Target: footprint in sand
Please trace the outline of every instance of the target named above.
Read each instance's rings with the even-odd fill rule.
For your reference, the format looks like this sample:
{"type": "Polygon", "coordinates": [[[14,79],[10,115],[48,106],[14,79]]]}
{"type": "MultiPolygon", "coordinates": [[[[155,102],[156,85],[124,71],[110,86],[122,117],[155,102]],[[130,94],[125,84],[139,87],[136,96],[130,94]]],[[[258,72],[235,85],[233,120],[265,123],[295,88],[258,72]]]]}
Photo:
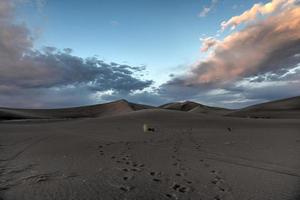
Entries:
{"type": "Polygon", "coordinates": [[[185,193],[189,191],[189,187],[183,185],[177,184],[175,183],[172,187],[172,189],[181,193],[185,193]]]}
{"type": "Polygon", "coordinates": [[[221,200],[220,195],[219,197],[218,195],[214,197],[214,200],[221,200]]]}
{"type": "Polygon", "coordinates": [[[155,176],[156,173],[154,172],[150,172],[150,173],[151,176],[155,176]]]}
{"type": "Polygon", "coordinates": [[[129,177],[128,176],[124,176],[123,179],[125,181],[129,180],[129,177]]]}
{"type": "Polygon", "coordinates": [[[182,175],[181,173],[176,173],[175,175],[179,177],[183,176],[182,175]]]}
{"type": "MultiPolygon", "coordinates": [[[[210,182],[215,185],[219,191],[220,192],[223,194],[225,193],[223,192],[230,192],[230,188],[226,186],[225,181],[219,174],[216,170],[211,170],[210,173],[212,173],[214,175],[214,179],[210,182]]],[[[215,199],[216,200],[221,199],[221,198],[218,194],[215,199]]]]}
{"type": "MultiPolygon", "coordinates": [[[[9,187],[7,186],[2,186],[4,187],[0,187],[0,191],[4,191],[9,189],[9,187]]],[[[1,198],[0,196],[0,200],[3,200],[1,198]]]]}
{"type": "Polygon", "coordinates": [[[161,182],[161,180],[157,178],[153,178],[152,180],[156,182],[161,182]]]}
{"type": "Polygon", "coordinates": [[[130,171],[126,168],[123,168],[122,171],[126,172],[130,171]]]}
{"type": "Polygon", "coordinates": [[[132,187],[128,186],[121,186],[119,189],[124,192],[128,192],[134,189],[134,187],[130,186],[132,187]]]}

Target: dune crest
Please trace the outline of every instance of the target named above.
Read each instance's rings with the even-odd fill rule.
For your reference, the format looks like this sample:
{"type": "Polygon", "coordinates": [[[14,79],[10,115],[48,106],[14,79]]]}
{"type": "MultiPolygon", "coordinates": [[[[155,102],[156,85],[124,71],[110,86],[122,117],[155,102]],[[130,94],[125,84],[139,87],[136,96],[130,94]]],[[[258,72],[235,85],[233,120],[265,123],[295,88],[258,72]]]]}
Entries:
{"type": "Polygon", "coordinates": [[[139,104],[130,103],[127,101],[122,99],[117,101],[108,103],[89,106],[75,107],[71,108],[51,109],[24,109],[4,108],[0,108],[0,120],[27,119],[54,119],[75,118],[79,118],[100,117],[113,115],[125,113],[143,109],[150,108],[151,107],[139,104]]]}
{"type": "Polygon", "coordinates": [[[169,103],[157,107],[129,102],[123,99],[117,101],[101,104],[86,106],[66,108],[50,109],[31,109],[9,108],[0,108],[0,120],[13,120],[36,119],[61,119],[84,118],[95,118],[116,115],[148,109],[161,109],[176,111],[188,112],[188,113],[209,115],[233,117],[260,118],[300,118],[300,97],[294,97],[292,98],[284,99],[265,103],[259,104],[236,110],[232,110],[224,108],[208,106],[198,103],[190,101],[169,103]]]}

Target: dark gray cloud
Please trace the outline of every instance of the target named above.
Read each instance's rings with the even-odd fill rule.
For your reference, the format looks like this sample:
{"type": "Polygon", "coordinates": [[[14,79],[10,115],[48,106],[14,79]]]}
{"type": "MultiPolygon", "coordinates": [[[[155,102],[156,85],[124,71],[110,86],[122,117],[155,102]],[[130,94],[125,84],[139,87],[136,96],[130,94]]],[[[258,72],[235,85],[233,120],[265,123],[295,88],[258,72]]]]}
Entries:
{"type": "Polygon", "coordinates": [[[165,102],[188,100],[198,101],[199,102],[207,105],[224,107],[229,108],[240,108],[258,103],[270,101],[295,96],[300,96],[300,70],[296,70],[295,72],[287,75],[280,78],[278,77],[273,80],[269,79],[265,79],[259,82],[255,81],[247,80],[225,84],[221,87],[216,88],[216,87],[209,86],[200,88],[198,86],[192,85],[187,86],[181,83],[181,81],[174,82],[174,81],[167,84],[162,85],[158,92],[159,96],[164,98],[165,102]]]}
{"type": "Polygon", "coordinates": [[[6,94],[1,94],[0,97],[1,106],[9,107],[32,108],[49,108],[68,107],[84,105],[88,105],[98,103],[96,99],[94,99],[91,92],[87,89],[83,87],[63,87],[59,88],[55,88],[45,89],[40,88],[30,89],[23,89],[6,94]]]}
{"type": "Polygon", "coordinates": [[[46,47],[41,50],[37,50],[33,49],[33,40],[30,32],[26,26],[22,24],[16,24],[14,17],[14,0],[1,0],[0,3],[0,106],[29,107],[54,107],[78,105],[89,103],[96,103],[97,99],[93,99],[93,95],[98,92],[112,91],[116,93],[129,95],[134,92],[142,90],[152,85],[153,81],[149,80],[144,80],[138,75],[145,70],[145,66],[133,66],[114,63],[107,63],[95,57],[87,58],[83,58],[72,55],[72,49],[67,48],[62,51],[54,47],[46,47]]]}
{"type": "Polygon", "coordinates": [[[170,75],[170,80],[156,88],[150,88],[154,81],[142,79],[146,66],[133,66],[111,62],[105,62],[96,57],[84,58],[72,55],[72,49],[67,48],[60,50],[54,47],[46,47],[41,50],[32,49],[34,42],[28,29],[24,24],[15,24],[14,13],[14,0],[0,0],[0,106],[21,107],[61,107],[85,105],[115,100],[123,98],[135,102],[157,105],[173,101],[191,100],[198,101],[204,104],[215,106],[234,107],[241,107],[259,102],[299,95],[300,70],[298,66],[300,61],[300,22],[299,7],[290,7],[277,15],[268,18],[246,27],[242,30],[231,34],[223,41],[218,41],[215,45],[215,49],[208,59],[199,63],[182,76],[170,75]]]}
{"type": "Polygon", "coordinates": [[[133,102],[141,104],[145,104],[155,106],[161,105],[167,102],[169,102],[170,98],[163,97],[155,92],[151,91],[152,92],[147,91],[143,91],[143,92],[127,94],[116,92],[106,95],[102,95],[101,98],[104,101],[114,101],[120,99],[125,99],[131,102],[133,102]]]}
{"type": "Polygon", "coordinates": [[[119,94],[129,95],[136,91],[142,90],[152,85],[153,81],[140,79],[137,75],[143,68],[114,64],[112,65],[104,62],[94,57],[85,59],[68,54],[68,53],[56,50],[50,53],[36,51],[23,57],[21,62],[16,65],[10,65],[10,68],[5,68],[0,64],[1,73],[0,74],[0,98],[1,106],[24,107],[56,107],[82,105],[90,103],[98,103],[97,99],[93,98],[93,95],[98,92],[112,91],[119,94]]]}

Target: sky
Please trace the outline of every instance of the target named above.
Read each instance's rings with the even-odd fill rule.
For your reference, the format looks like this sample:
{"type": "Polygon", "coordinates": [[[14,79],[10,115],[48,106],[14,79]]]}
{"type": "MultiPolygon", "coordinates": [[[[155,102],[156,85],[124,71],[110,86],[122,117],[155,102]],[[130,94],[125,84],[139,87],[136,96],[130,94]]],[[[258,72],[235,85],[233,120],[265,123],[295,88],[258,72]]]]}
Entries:
{"type": "Polygon", "coordinates": [[[139,103],[158,105],[168,102],[190,100],[209,105],[231,108],[238,108],[272,100],[300,95],[300,9],[299,0],[267,0],[263,1],[251,0],[244,1],[230,0],[126,0],[87,0],[83,1],[59,0],[0,0],[0,107],[40,108],[56,108],[94,104],[123,99],[139,103]]]}

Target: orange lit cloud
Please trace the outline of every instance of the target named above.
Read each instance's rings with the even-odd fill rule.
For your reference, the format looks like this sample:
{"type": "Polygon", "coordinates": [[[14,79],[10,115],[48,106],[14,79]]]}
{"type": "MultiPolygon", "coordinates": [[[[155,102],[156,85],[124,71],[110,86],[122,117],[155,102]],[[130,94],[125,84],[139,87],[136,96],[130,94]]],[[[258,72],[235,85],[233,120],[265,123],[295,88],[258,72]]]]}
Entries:
{"type": "MultiPolygon", "coordinates": [[[[214,50],[207,60],[200,62],[194,66],[190,72],[188,77],[185,78],[185,84],[196,84],[219,83],[223,83],[233,81],[242,78],[268,72],[275,72],[282,69],[289,69],[296,66],[300,62],[300,58],[297,56],[300,51],[300,7],[295,6],[294,8],[287,8],[276,15],[267,17],[261,21],[247,27],[239,32],[233,33],[225,38],[224,40],[217,43],[214,50]]],[[[266,8],[266,12],[275,9],[270,7],[278,4],[267,4],[262,8],[266,8]]],[[[208,45],[203,47],[204,50],[210,46],[208,45]]],[[[280,1],[273,1],[272,3],[276,2],[280,1]]]]}
{"type": "Polygon", "coordinates": [[[242,14],[238,16],[233,17],[227,21],[222,22],[221,27],[222,25],[222,30],[227,29],[225,28],[230,27],[233,29],[240,24],[243,23],[256,19],[256,18],[259,14],[261,15],[265,15],[273,13],[280,10],[286,9],[290,7],[294,6],[297,1],[298,0],[272,0],[271,2],[264,4],[256,4],[250,9],[246,11],[242,14]]]}
{"type": "Polygon", "coordinates": [[[212,47],[213,47],[218,44],[219,41],[216,39],[212,37],[206,37],[208,38],[201,39],[202,43],[202,47],[201,50],[202,52],[206,52],[212,47]]]}

